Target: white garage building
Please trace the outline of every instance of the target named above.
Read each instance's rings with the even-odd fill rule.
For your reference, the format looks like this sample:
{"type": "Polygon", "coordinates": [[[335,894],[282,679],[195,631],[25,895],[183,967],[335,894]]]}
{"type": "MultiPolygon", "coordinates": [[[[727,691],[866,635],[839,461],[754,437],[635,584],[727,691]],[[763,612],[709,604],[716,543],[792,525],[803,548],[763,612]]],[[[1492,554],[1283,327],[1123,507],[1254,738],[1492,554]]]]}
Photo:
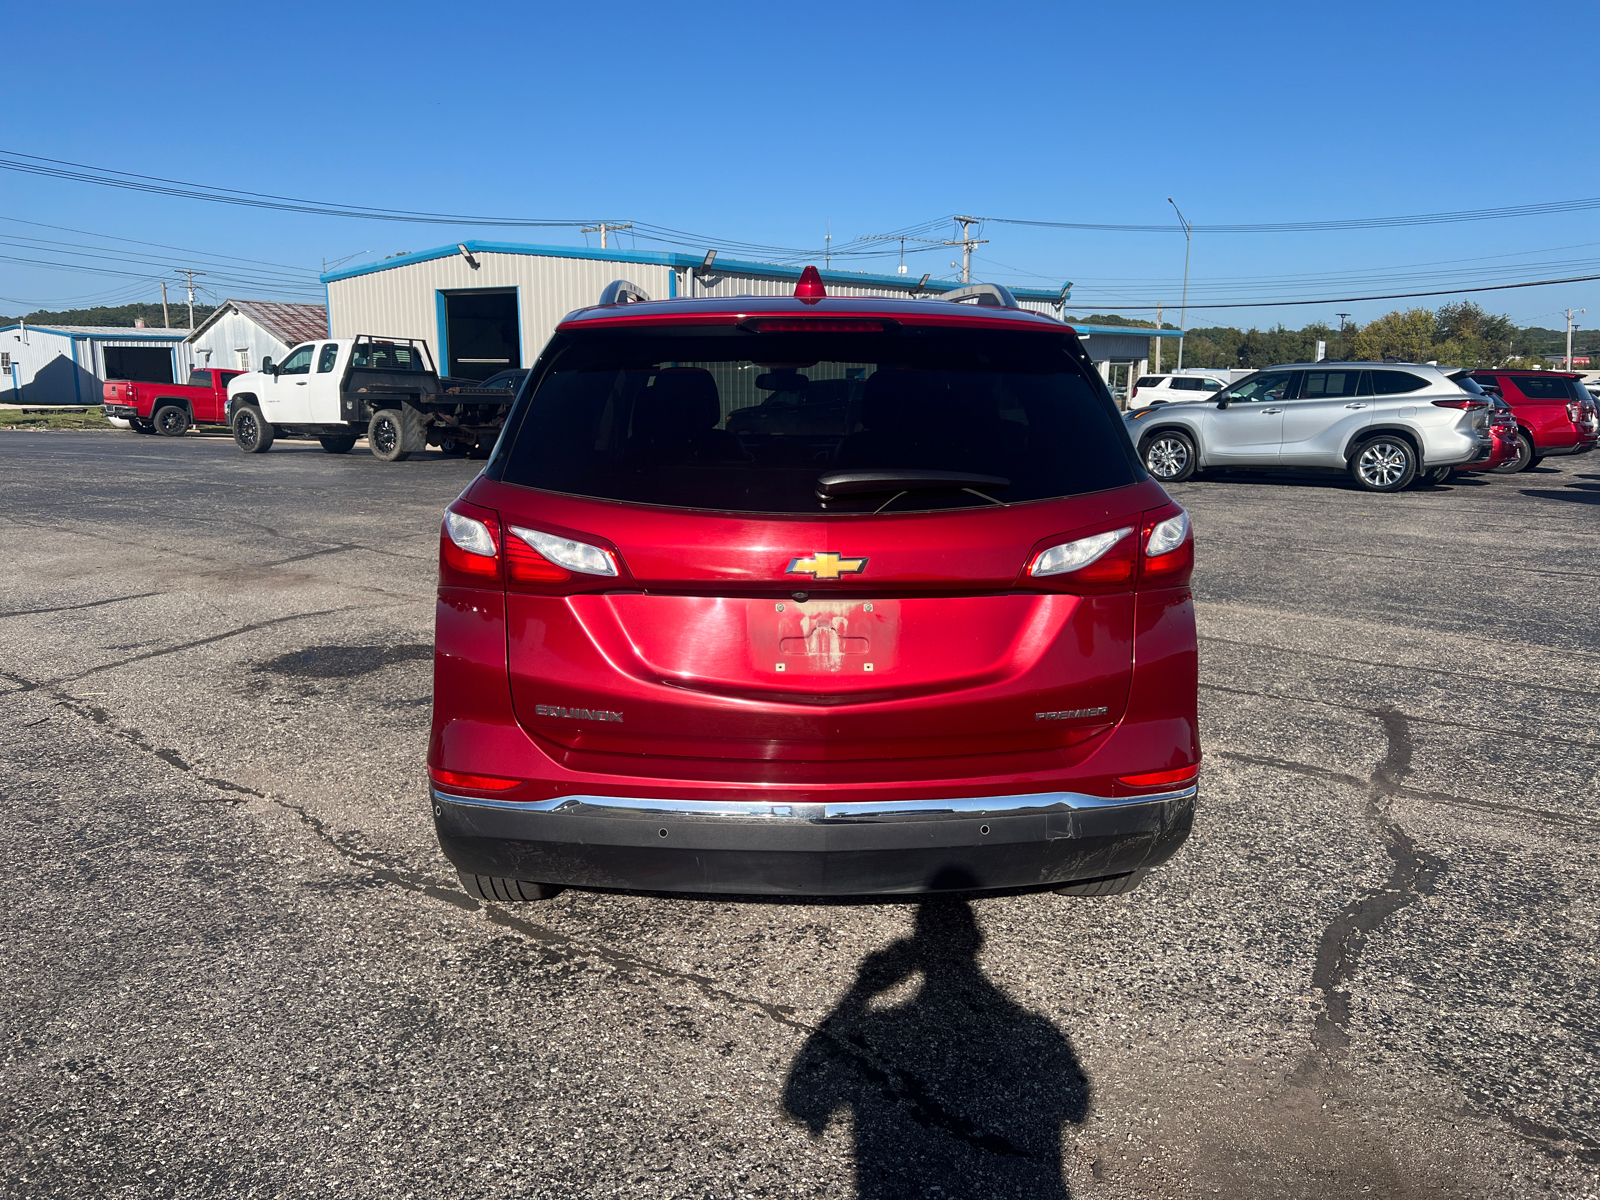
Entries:
{"type": "Polygon", "coordinates": [[[185,340],[193,367],[245,370],[258,369],[267,356],[281,363],[292,348],[306,341],[329,336],[327,309],[322,305],[268,301],[228,299],[216,308],[185,340]]]}
{"type": "MultiPolygon", "coordinates": [[[[472,241],[331,272],[321,277],[327,286],[330,337],[348,337],[366,333],[424,339],[444,375],[481,379],[503,369],[531,365],[561,319],[572,311],[595,303],[606,284],[624,277],[658,300],[681,297],[791,294],[803,268],[761,263],[678,253],[608,250],[472,241]]],[[[909,296],[919,278],[828,270],[820,273],[831,295],[909,296]]],[[[1023,308],[1058,317],[1071,289],[1069,283],[1058,289],[1010,288],[1023,308]]],[[[927,281],[920,294],[933,297],[962,286],[948,281],[927,281]]]]}
{"type": "Polygon", "coordinates": [[[20,322],[0,328],[0,403],[51,405],[99,405],[102,400],[102,385],[107,378],[169,383],[186,380],[190,361],[182,344],[188,330],[84,326],[35,326],[20,322]]]}

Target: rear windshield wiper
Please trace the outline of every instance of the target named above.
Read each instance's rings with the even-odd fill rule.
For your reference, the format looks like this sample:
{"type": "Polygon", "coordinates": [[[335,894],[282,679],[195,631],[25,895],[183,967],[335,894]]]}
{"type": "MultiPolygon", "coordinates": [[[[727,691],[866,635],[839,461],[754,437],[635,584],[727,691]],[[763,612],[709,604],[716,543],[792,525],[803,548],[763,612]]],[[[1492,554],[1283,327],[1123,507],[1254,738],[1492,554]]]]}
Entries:
{"type": "Polygon", "coordinates": [[[984,488],[992,490],[1010,487],[1009,478],[961,472],[912,469],[880,469],[872,470],[831,472],[817,477],[816,494],[820,501],[847,495],[894,492],[878,511],[908,492],[914,490],[961,490],[975,495],[996,505],[1004,506],[1004,502],[977,489],[984,488]]]}
{"type": "Polygon", "coordinates": [[[815,493],[822,499],[854,494],[891,491],[987,488],[995,489],[1009,487],[1011,481],[1007,478],[961,472],[914,469],[878,469],[870,470],[832,472],[818,476],[815,493]]]}

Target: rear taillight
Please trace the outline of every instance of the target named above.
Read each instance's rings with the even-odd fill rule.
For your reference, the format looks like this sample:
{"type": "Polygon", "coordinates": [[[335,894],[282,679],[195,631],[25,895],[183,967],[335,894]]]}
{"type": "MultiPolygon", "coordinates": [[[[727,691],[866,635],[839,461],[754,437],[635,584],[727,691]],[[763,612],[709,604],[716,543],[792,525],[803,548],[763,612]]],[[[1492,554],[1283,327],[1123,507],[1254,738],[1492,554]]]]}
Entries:
{"type": "Polygon", "coordinates": [[[1434,406],[1464,410],[1469,410],[1487,407],[1488,402],[1480,399],[1462,398],[1463,399],[1437,400],[1431,402],[1434,406]]]}
{"type": "Polygon", "coordinates": [[[440,553],[440,583],[462,586],[482,587],[498,582],[501,574],[499,549],[500,525],[497,514],[490,510],[456,500],[447,510],[441,530],[440,553]]]}
{"type": "Polygon", "coordinates": [[[1024,574],[1065,591],[1122,591],[1131,587],[1174,587],[1188,583],[1194,564],[1193,541],[1188,514],[1180,507],[1175,505],[1146,514],[1134,537],[1135,527],[1123,527],[1048,546],[1036,552],[1024,574]]]}
{"type": "Polygon", "coordinates": [[[1037,554],[1027,570],[1034,577],[1061,575],[1083,571],[1081,578],[1092,578],[1096,583],[1132,578],[1132,572],[1128,568],[1132,563],[1132,555],[1118,555],[1099,572],[1089,572],[1088,568],[1099,561],[1121,541],[1133,532],[1132,527],[1125,527],[1050,547],[1037,554]]]}
{"type": "Polygon", "coordinates": [[[1583,407],[1579,402],[1574,401],[1567,404],[1567,411],[1570,422],[1577,423],[1582,419],[1583,407]]]}
{"type": "Polygon", "coordinates": [[[440,584],[446,585],[544,591],[552,585],[571,583],[580,576],[614,578],[620,575],[619,559],[613,550],[576,539],[514,525],[504,526],[496,511],[458,500],[448,507],[441,530],[440,553],[440,584]]]}

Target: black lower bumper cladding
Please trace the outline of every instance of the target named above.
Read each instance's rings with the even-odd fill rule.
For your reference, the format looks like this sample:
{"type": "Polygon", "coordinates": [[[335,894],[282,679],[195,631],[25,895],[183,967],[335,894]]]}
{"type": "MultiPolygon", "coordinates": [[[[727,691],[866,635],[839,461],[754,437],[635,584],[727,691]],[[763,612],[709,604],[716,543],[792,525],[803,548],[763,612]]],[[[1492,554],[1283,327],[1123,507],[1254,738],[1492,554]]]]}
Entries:
{"type": "Polygon", "coordinates": [[[1146,870],[1168,860],[1190,832],[1198,788],[1192,785],[1160,795],[1108,798],[1069,793],[869,804],[735,804],[586,796],[526,804],[466,797],[433,790],[433,808],[440,844],[453,865],[466,872],[552,884],[672,892],[784,895],[913,894],[940,890],[939,879],[962,879],[963,890],[1047,886],[1146,870]]]}

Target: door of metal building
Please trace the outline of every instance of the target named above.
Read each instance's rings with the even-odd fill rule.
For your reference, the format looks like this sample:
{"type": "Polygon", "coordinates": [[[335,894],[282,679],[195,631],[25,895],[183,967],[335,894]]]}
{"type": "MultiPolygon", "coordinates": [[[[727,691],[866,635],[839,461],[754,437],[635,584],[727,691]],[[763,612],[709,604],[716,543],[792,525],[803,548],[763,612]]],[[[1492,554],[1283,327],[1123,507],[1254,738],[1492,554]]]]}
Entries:
{"type": "Polygon", "coordinates": [[[515,289],[442,292],[445,373],[452,378],[482,380],[500,371],[521,367],[520,330],[517,293],[515,289]]]}
{"type": "Polygon", "coordinates": [[[169,384],[174,382],[173,369],[173,351],[165,348],[106,345],[103,350],[106,379],[169,384]]]}

